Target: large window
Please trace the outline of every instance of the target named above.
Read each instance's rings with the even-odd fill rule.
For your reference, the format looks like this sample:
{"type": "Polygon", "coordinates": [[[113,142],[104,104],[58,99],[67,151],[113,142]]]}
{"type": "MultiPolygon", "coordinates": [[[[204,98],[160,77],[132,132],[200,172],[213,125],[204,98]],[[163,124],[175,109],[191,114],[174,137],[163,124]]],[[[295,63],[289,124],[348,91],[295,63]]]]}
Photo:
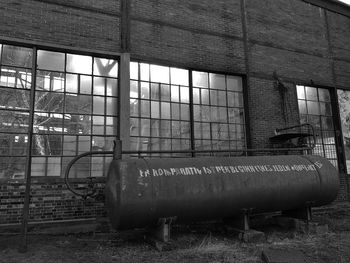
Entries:
{"type": "MultiPolygon", "coordinates": [[[[116,133],[117,113],[117,87],[118,65],[116,60],[39,50],[37,54],[36,89],[34,123],[34,133],[32,167],[32,175],[40,176],[44,175],[53,176],[59,176],[61,171],[74,156],[87,151],[96,150],[111,150],[116,133]]],[[[106,163],[110,161],[104,157],[86,157],[76,164],[71,176],[88,176],[90,171],[92,176],[102,176],[106,163]]]]}
{"type": "Polygon", "coordinates": [[[243,99],[242,78],[240,77],[202,72],[192,71],[193,89],[192,88],[194,115],[193,113],[195,147],[199,150],[214,150],[245,149],[245,133],[243,99]]]}
{"type": "Polygon", "coordinates": [[[309,123],[313,125],[315,129],[316,135],[316,145],[313,150],[313,154],[322,156],[330,160],[333,165],[337,168],[337,155],[335,139],[335,135],[332,110],[331,99],[329,89],[304,86],[297,86],[298,101],[299,107],[300,119],[301,123],[309,123]]]}
{"type": "Polygon", "coordinates": [[[0,65],[1,69],[0,74],[0,178],[11,178],[15,179],[24,177],[25,164],[27,152],[28,132],[30,100],[30,92],[32,77],[32,73],[31,69],[32,65],[33,53],[31,49],[0,44],[0,65]]]}
{"type": "Polygon", "coordinates": [[[338,95],[338,99],[340,116],[343,138],[345,154],[346,161],[347,173],[350,174],[350,91],[346,90],[339,90],[337,91],[338,95]]]}
{"type": "Polygon", "coordinates": [[[190,150],[190,123],[189,76],[187,70],[146,64],[144,63],[131,63],[130,116],[131,125],[130,129],[131,141],[131,146],[133,150],[190,150]]]}
{"type": "MultiPolygon", "coordinates": [[[[0,44],[0,178],[15,179],[24,178],[28,150],[31,120],[29,113],[33,112],[33,130],[31,154],[31,176],[44,177],[61,177],[71,159],[82,152],[112,150],[114,138],[118,136],[118,60],[85,55],[0,44]],[[32,102],[31,93],[36,93],[32,102]]],[[[144,63],[131,62],[130,97],[130,134],[131,150],[152,151],[224,150],[241,150],[246,148],[245,124],[243,98],[242,77],[190,70],[144,63]]],[[[81,159],[73,166],[70,177],[104,176],[112,157],[108,156],[93,156],[81,159]]],[[[181,154],[170,153],[162,156],[192,156],[188,152],[181,154]]]]}
{"type": "Polygon", "coordinates": [[[130,129],[132,150],[188,150],[192,149],[203,150],[215,150],[244,149],[246,144],[243,102],[243,93],[241,77],[209,73],[143,63],[131,62],[131,69],[130,111],[131,118],[131,125],[130,129]]]}
{"type": "MultiPolygon", "coordinates": [[[[30,89],[35,88],[32,155],[32,176],[60,176],[69,161],[78,154],[92,150],[111,150],[117,129],[118,62],[117,60],[42,50],[37,51],[37,64],[35,68],[36,86],[32,88],[32,60],[34,55],[32,49],[3,45],[1,51],[1,87],[0,112],[1,116],[0,127],[0,152],[1,156],[0,167],[0,176],[6,178],[23,178],[26,152],[28,137],[30,89]]],[[[102,176],[111,157],[98,156],[83,158],[74,168],[71,173],[71,177],[102,176]]]]}

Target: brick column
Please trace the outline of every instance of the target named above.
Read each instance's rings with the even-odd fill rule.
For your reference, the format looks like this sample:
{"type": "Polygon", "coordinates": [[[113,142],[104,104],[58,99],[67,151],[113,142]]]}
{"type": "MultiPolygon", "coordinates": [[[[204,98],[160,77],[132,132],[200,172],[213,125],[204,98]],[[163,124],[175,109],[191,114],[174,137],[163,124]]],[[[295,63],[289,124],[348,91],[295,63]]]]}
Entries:
{"type": "Polygon", "coordinates": [[[119,88],[119,118],[118,133],[119,137],[122,142],[122,146],[123,150],[130,150],[130,104],[129,100],[130,88],[130,53],[122,53],[120,57],[120,65],[119,88]]]}

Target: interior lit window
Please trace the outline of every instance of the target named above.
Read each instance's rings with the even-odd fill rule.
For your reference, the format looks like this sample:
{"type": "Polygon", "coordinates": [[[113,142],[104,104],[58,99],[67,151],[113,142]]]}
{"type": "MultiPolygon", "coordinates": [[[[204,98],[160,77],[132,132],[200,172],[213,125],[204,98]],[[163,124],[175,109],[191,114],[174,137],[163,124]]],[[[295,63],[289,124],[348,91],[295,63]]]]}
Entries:
{"type": "Polygon", "coordinates": [[[13,179],[24,179],[26,157],[27,153],[27,140],[24,139],[28,132],[29,122],[30,98],[30,91],[32,79],[32,72],[31,72],[33,53],[32,49],[8,45],[0,45],[0,133],[0,178],[13,179]]]}
{"type": "MultiPolygon", "coordinates": [[[[132,62],[130,66],[131,81],[130,86],[130,111],[131,121],[130,132],[132,150],[151,151],[165,150],[174,151],[195,149],[200,150],[214,150],[245,149],[245,130],[242,81],[241,77],[194,71],[172,67],[167,67],[143,63],[132,62]],[[193,107],[193,114],[191,117],[191,107],[193,107]],[[190,84],[190,75],[193,79],[190,84]],[[194,128],[192,136],[191,129],[194,128]]],[[[152,154],[157,157],[160,154],[152,154]]]]}
{"type": "Polygon", "coordinates": [[[189,71],[186,70],[142,63],[132,62],[130,70],[131,77],[130,104],[130,114],[131,120],[130,132],[132,149],[137,150],[151,151],[164,150],[190,150],[190,110],[188,78],[189,71]],[[182,80],[181,76],[186,76],[182,80]]]}
{"type": "MultiPolygon", "coordinates": [[[[89,151],[108,150],[112,149],[114,137],[116,136],[117,112],[117,91],[118,64],[117,60],[39,50],[38,55],[38,63],[35,107],[34,124],[33,158],[32,169],[37,176],[59,176],[71,159],[78,154],[89,151]],[[41,169],[42,165],[46,169],[41,169]]],[[[110,161],[110,157],[103,156],[98,158],[87,157],[80,160],[73,168],[70,177],[102,176],[110,161]]]]}
{"type": "MultiPolygon", "coordinates": [[[[35,93],[32,156],[32,176],[60,176],[68,163],[73,157],[82,152],[94,150],[111,150],[117,129],[118,77],[118,60],[43,50],[37,50],[37,66],[35,66],[36,86],[32,87],[34,51],[30,48],[0,44],[0,178],[20,179],[24,177],[27,154],[30,101],[30,95],[31,89],[35,89],[35,93]]],[[[88,157],[81,160],[73,169],[71,173],[71,177],[103,176],[112,158],[105,156],[94,158],[88,157]]]]}
{"type": "Polygon", "coordinates": [[[340,118],[342,130],[344,147],[345,153],[346,163],[347,169],[347,173],[350,174],[350,91],[346,90],[340,90],[340,89],[337,91],[338,95],[338,99],[340,118]]]}
{"type": "Polygon", "coordinates": [[[298,104],[299,104],[300,122],[303,123],[310,123],[314,127],[316,134],[316,145],[313,150],[313,154],[322,156],[326,158],[331,161],[334,166],[337,167],[337,154],[335,140],[335,132],[333,122],[333,116],[331,104],[331,98],[329,90],[324,88],[320,88],[305,86],[297,86],[298,104]]]}
{"type": "Polygon", "coordinates": [[[240,77],[202,72],[192,72],[194,82],[192,91],[193,93],[194,131],[195,145],[196,149],[209,150],[214,150],[245,149],[245,123],[243,101],[243,93],[242,80],[240,77]]]}

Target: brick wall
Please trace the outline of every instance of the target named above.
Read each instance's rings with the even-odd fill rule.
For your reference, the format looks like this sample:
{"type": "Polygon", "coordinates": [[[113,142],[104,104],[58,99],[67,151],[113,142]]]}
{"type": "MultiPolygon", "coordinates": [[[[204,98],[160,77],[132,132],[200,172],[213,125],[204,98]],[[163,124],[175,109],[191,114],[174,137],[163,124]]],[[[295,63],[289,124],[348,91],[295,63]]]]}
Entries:
{"type": "Polygon", "coordinates": [[[298,0],[268,0],[264,1],[254,0],[247,0],[247,11],[249,39],[256,42],[261,45],[274,46],[281,49],[304,53],[313,54],[320,56],[326,56],[328,51],[328,45],[326,37],[326,26],[323,12],[320,8],[310,5],[298,0]]]}
{"type": "Polygon", "coordinates": [[[251,47],[252,57],[252,73],[268,75],[271,76],[275,70],[279,75],[292,78],[300,82],[310,82],[311,80],[316,84],[330,86],[332,85],[332,73],[329,61],[327,58],[306,54],[298,53],[284,49],[267,46],[255,45],[251,47]]]}
{"type": "Polygon", "coordinates": [[[349,201],[350,199],[350,194],[349,189],[350,191],[349,178],[350,180],[349,175],[345,174],[341,174],[339,175],[340,183],[340,189],[336,198],[336,201],[349,201]]]}
{"type": "Polygon", "coordinates": [[[132,58],[144,59],[150,61],[155,61],[187,67],[226,72],[242,73],[245,71],[240,8],[240,1],[213,1],[205,0],[185,1],[137,0],[133,0],[131,6],[132,6],[131,45],[131,54],[132,58]]]}
{"type": "MultiPolygon", "coordinates": [[[[295,84],[330,86],[334,86],[333,65],[330,43],[328,38],[326,13],[322,9],[297,0],[286,1],[282,0],[270,0],[264,1],[246,0],[247,18],[247,31],[250,53],[249,67],[253,77],[250,82],[249,90],[250,102],[249,109],[251,119],[259,119],[251,124],[253,128],[251,134],[253,146],[266,146],[271,132],[266,124],[271,123],[273,127],[293,125],[299,122],[298,117],[298,109],[295,88],[295,84]],[[281,114],[277,107],[281,105],[281,100],[273,89],[273,82],[267,83],[265,79],[271,79],[274,71],[288,87],[288,92],[292,95],[288,97],[293,113],[288,124],[281,122],[281,114]],[[261,118],[262,112],[270,117],[261,118]],[[273,103],[262,104],[265,100],[273,103]],[[260,114],[259,118],[254,115],[260,114]],[[254,102],[256,99],[260,103],[254,102]]],[[[338,71],[344,71],[343,64],[338,71]]],[[[335,68],[339,65],[336,61],[335,68]]]]}
{"type": "Polygon", "coordinates": [[[286,112],[283,112],[283,107],[281,95],[274,80],[268,80],[260,78],[250,78],[250,85],[249,107],[250,121],[250,127],[252,148],[267,148],[271,147],[268,138],[274,136],[275,129],[299,124],[298,106],[296,102],[296,91],[293,84],[288,83],[284,83],[288,90],[286,95],[287,101],[286,112]]]}
{"type": "Polygon", "coordinates": [[[132,51],[132,57],[169,64],[173,64],[186,67],[229,72],[244,72],[244,66],[243,43],[241,41],[220,36],[197,33],[182,29],[156,24],[152,24],[133,20],[132,25],[131,47],[132,51]]]}
{"type": "Polygon", "coordinates": [[[2,0],[0,6],[0,38],[5,37],[28,41],[35,41],[41,43],[56,45],[61,45],[67,47],[74,47],[104,51],[119,52],[119,1],[115,0],[91,1],[65,1],[33,0],[2,0]]]}
{"type": "MultiPolygon", "coordinates": [[[[44,221],[66,220],[70,220],[86,218],[91,218],[106,217],[103,195],[104,183],[104,179],[102,179],[95,185],[99,192],[99,198],[83,200],[83,199],[74,195],[67,189],[65,184],[59,179],[54,180],[50,179],[44,180],[43,179],[37,180],[33,179],[31,187],[31,197],[29,219],[32,223],[44,221]]],[[[0,187],[0,224],[20,224],[22,217],[25,186],[24,181],[8,181],[2,183],[0,187]]],[[[76,181],[71,185],[75,187],[85,185],[85,181],[76,181]]]]}
{"type": "MultiPolygon", "coordinates": [[[[298,110],[294,83],[310,83],[311,79],[316,84],[332,86],[332,72],[327,54],[328,50],[328,43],[326,37],[326,25],[323,12],[320,8],[306,4],[300,1],[269,0],[265,1],[249,0],[246,5],[247,15],[247,32],[251,54],[250,65],[251,73],[254,77],[250,83],[250,117],[258,120],[250,124],[253,126],[252,133],[253,146],[265,146],[274,129],[298,123],[298,110]],[[289,101],[295,112],[289,123],[283,123],[281,111],[281,98],[273,86],[273,82],[264,80],[272,77],[273,71],[282,78],[287,78],[293,82],[288,84],[289,101]]],[[[288,81],[283,81],[287,85],[288,81]]]]}
{"type": "Polygon", "coordinates": [[[332,13],[327,11],[328,22],[330,31],[330,36],[333,54],[336,59],[345,60],[350,61],[350,46],[349,48],[350,38],[349,30],[350,26],[350,18],[332,13]]]}
{"type": "Polygon", "coordinates": [[[133,20],[145,20],[151,23],[156,23],[169,25],[173,27],[179,27],[194,32],[199,31],[204,32],[207,34],[222,35],[238,37],[242,37],[240,1],[234,1],[220,0],[216,1],[204,0],[194,0],[190,1],[176,0],[131,0],[131,14],[133,20]]]}
{"type": "Polygon", "coordinates": [[[337,86],[345,87],[349,87],[350,79],[350,61],[345,61],[335,60],[334,62],[334,66],[336,82],[337,86]]]}
{"type": "Polygon", "coordinates": [[[330,48],[330,54],[334,60],[334,66],[335,82],[337,86],[345,87],[349,87],[350,79],[350,33],[349,35],[350,27],[350,18],[345,17],[334,14],[330,12],[327,12],[327,19],[329,28],[330,48]]]}

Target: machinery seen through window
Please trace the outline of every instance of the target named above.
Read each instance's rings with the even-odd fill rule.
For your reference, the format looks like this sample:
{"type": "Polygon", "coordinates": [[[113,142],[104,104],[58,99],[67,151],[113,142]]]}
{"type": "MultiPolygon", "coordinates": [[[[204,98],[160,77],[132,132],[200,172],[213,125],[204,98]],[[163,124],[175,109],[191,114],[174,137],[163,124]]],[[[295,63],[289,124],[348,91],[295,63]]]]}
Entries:
{"type": "MultiPolygon", "coordinates": [[[[144,63],[132,62],[130,70],[131,75],[130,106],[131,125],[130,130],[132,150],[149,151],[167,150],[171,151],[195,149],[200,150],[235,150],[244,149],[246,145],[244,112],[242,78],[238,76],[210,73],[144,63]]],[[[163,154],[160,156],[182,156],[190,154],[163,154]]],[[[152,154],[152,156],[159,156],[159,154],[152,154]]]]}
{"type": "MultiPolygon", "coordinates": [[[[118,61],[114,59],[55,51],[0,44],[0,126],[0,178],[13,179],[24,179],[29,133],[30,113],[33,109],[33,131],[31,155],[31,175],[41,177],[60,177],[69,161],[78,154],[93,150],[111,150],[118,130],[118,61]],[[35,91],[34,108],[31,109],[30,91],[35,91]],[[35,58],[36,66],[32,65],[35,58]]],[[[130,130],[131,150],[217,150],[244,150],[246,146],[242,77],[143,63],[131,62],[130,115],[130,130]]],[[[82,158],[71,170],[70,177],[104,176],[111,160],[110,156],[95,156],[82,158]]]]}
{"type": "MultiPolygon", "coordinates": [[[[35,88],[32,155],[31,176],[61,176],[68,162],[79,153],[92,150],[110,150],[116,135],[118,119],[117,112],[118,96],[118,60],[43,50],[36,51],[37,66],[32,68],[34,53],[33,49],[7,45],[0,45],[0,64],[1,68],[0,77],[0,91],[2,95],[0,99],[0,178],[19,179],[24,178],[26,155],[27,151],[30,104],[30,91],[35,88]],[[35,76],[37,85],[32,88],[32,80],[35,76]]],[[[71,173],[71,177],[103,176],[111,157],[99,156],[97,157],[86,157],[76,164],[71,173]]]]}
{"type": "Polygon", "coordinates": [[[306,123],[310,123],[315,128],[316,136],[316,145],[312,153],[313,154],[322,156],[326,158],[336,167],[338,166],[337,159],[337,153],[335,139],[334,119],[332,110],[331,97],[330,91],[325,88],[321,88],[305,86],[297,86],[298,103],[299,107],[300,119],[301,124],[306,123]]]}

